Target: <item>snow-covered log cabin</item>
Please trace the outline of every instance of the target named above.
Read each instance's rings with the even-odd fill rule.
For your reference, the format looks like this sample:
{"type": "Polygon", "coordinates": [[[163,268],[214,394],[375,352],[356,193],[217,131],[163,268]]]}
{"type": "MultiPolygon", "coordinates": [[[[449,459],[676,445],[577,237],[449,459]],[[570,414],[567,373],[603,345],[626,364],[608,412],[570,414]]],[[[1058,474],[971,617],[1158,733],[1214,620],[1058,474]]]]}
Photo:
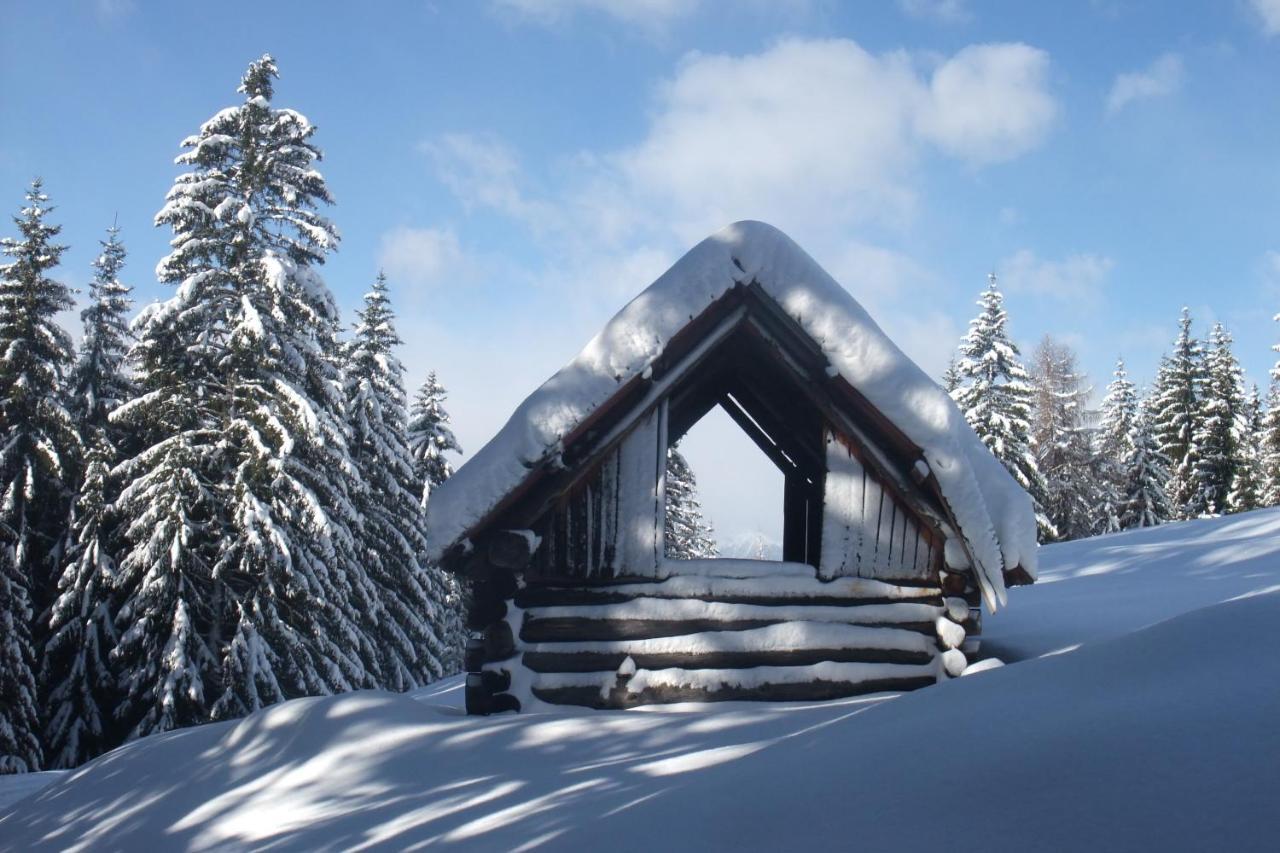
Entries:
{"type": "Polygon", "coordinates": [[[1030,499],[974,434],[946,393],[895,346],[853,298],[786,235],[760,222],[740,222],[703,241],[619,312],[573,361],[529,396],[495,437],[431,496],[427,512],[433,558],[471,581],[466,701],[470,713],[518,710],[547,703],[613,707],[676,701],[733,699],[810,700],[929,685],[962,672],[980,631],[982,606],[993,612],[1006,602],[1006,587],[1035,580],[1036,524],[1030,499]],[[721,406],[784,474],[783,561],[669,560],[664,555],[664,477],[668,448],[715,406],[721,406]]]}

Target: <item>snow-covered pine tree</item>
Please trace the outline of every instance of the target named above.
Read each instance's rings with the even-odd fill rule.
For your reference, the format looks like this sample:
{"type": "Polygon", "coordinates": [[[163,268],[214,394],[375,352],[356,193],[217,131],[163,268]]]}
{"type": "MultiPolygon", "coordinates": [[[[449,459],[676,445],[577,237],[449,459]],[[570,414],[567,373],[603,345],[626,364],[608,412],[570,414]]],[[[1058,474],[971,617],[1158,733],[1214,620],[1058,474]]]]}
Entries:
{"type": "Polygon", "coordinates": [[[666,557],[673,559],[693,559],[718,557],[719,553],[712,526],[702,515],[695,474],[682,454],[674,446],[668,449],[665,488],[666,503],[664,532],[666,557]]]}
{"type": "Polygon", "coordinates": [[[1256,383],[1244,397],[1237,423],[1236,440],[1238,451],[1238,465],[1230,494],[1227,499],[1227,510],[1232,513],[1248,511],[1260,507],[1263,488],[1262,473],[1262,449],[1263,421],[1262,404],[1256,383]]]}
{"type": "Polygon", "coordinates": [[[1031,446],[1038,468],[1045,480],[1047,497],[1043,507],[1060,539],[1073,539],[1089,535],[1095,530],[1099,502],[1090,430],[1085,421],[1085,406],[1089,390],[1085,385],[1077,367],[1075,354],[1063,344],[1046,335],[1034,352],[1030,374],[1034,391],[1031,431],[1031,446]]]}
{"type": "Polygon", "coordinates": [[[445,454],[463,452],[450,426],[450,418],[443,405],[447,395],[445,388],[439,383],[435,371],[431,371],[417,392],[411,411],[408,429],[409,444],[416,468],[418,480],[423,483],[422,501],[425,505],[432,489],[440,485],[452,475],[454,469],[445,454]]]}
{"type": "Polygon", "coordinates": [[[1201,416],[1194,432],[1192,442],[1196,452],[1194,475],[1196,487],[1187,510],[1188,516],[1215,515],[1225,512],[1240,460],[1237,420],[1242,412],[1242,371],[1232,351],[1232,338],[1221,323],[1216,323],[1211,331],[1208,350],[1205,355],[1200,412],[1201,416]]]}
{"type": "Polygon", "coordinates": [[[1169,480],[1168,459],[1160,452],[1154,432],[1153,418],[1146,400],[1139,404],[1134,423],[1129,436],[1129,450],[1123,460],[1125,487],[1120,522],[1123,529],[1150,527],[1163,523],[1171,518],[1171,511],[1164,487],[1169,480]]]}
{"type": "Polygon", "coordinates": [[[947,367],[944,372],[940,383],[944,390],[949,394],[955,391],[961,383],[961,378],[958,369],[958,364],[957,359],[954,355],[949,359],[947,367]]]}
{"type": "Polygon", "coordinates": [[[1125,461],[1133,450],[1132,436],[1138,414],[1139,401],[1136,386],[1128,377],[1124,361],[1119,358],[1113,374],[1113,379],[1101,404],[1096,467],[1100,476],[1096,485],[1099,501],[1095,529],[1096,533],[1108,533],[1121,529],[1121,521],[1127,477],[1125,461]]]}
{"type": "Polygon", "coordinates": [[[112,431],[107,415],[113,408],[131,397],[134,389],[123,366],[131,340],[127,317],[132,308],[131,288],[120,281],[120,273],[125,264],[126,250],[119,238],[119,228],[114,225],[108,229],[108,239],[101,242],[102,250],[93,263],[94,275],[89,291],[88,306],[81,312],[84,334],[77,361],[68,383],[68,409],[84,437],[98,430],[112,431]]]}
{"type": "Polygon", "coordinates": [[[1265,410],[1262,415],[1259,455],[1260,483],[1260,506],[1280,506],[1280,363],[1276,364],[1271,373],[1272,378],[1267,397],[1265,410]]]}
{"type": "Polygon", "coordinates": [[[0,251],[11,260],[0,267],[0,436],[0,550],[0,762],[0,773],[36,770],[42,766],[40,707],[34,674],[45,637],[44,615],[52,600],[71,490],[70,473],[79,454],[79,441],[60,395],[74,357],[70,336],[56,323],[56,313],[73,305],[68,287],[48,277],[66,247],[53,243],[61,228],[46,221],[51,209],[40,179],[35,179],[26,193],[26,204],[14,220],[21,237],[0,240],[0,251]]]}
{"type": "Polygon", "coordinates": [[[977,303],[983,310],[971,321],[968,333],[961,344],[957,371],[960,382],[951,395],[978,436],[1030,495],[1035,505],[1040,538],[1045,541],[1057,535],[1044,510],[1047,497],[1046,485],[1030,447],[1032,391],[1026,370],[1020,362],[1018,349],[1007,336],[1007,316],[995,274],[990,274],[988,286],[977,303]]]}
{"type": "Polygon", "coordinates": [[[1199,453],[1194,439],[1201,421],[1201,403],[1203,376],[1203,355],[1201,345],[1191,334],[1192,322],[1188,308],[1183,307],[1178,330],[1172,353],[1162,359],[1151,393],[1151,412],[1155,437],[1161,454],[1169,461],[1170,479],[1165,490],[1175,517],[1187,519],[1198,485],[1196,475],[1199,453]]]}
{"type": "MultiPolygon", "coordinates": [[[[420,485],[421,504],[424,509],[433,490],[450,477],[454,469],[446,453],[461,453],[462,449],[450,426],[450,417],[444,406],[448,394],[432,370],[417,391],[410,413],[408,428],[408,443],[415,467],[416,480],[420,485]]],[[[447,672],[460,671],[463,652],[468,634],[465,621],[469,591],[463,580],[456,575],[448,574],[444,578],[447,590],[443,605],[444,626],[442,636],[446,651],[444,662],[447,672]]]]}
{"type": "Polygon", "coordinates": [[[385,278],[380,272],[366,297],[346,353],[347,393],[354,459],[369,488],[356,496],[356,507],[363,524],[357,552],[378,592],[378,610],[368,615],[368,626],[383,657],[383,687],[402,691],[424,684],[444,675],[447,584],[441,570],[420,560],[427,546],[414,461],[407,444],[403,369],[393,350],[402,343],[396,331],[385,278]]]}
{"type": "Polygon", "coordinates": [[[46,754],[51,767],[73,768],[116,744],[113,717],[119,688],[108,657],[116,641],[113,536],[110,508],[115,496],[110,473],[118,455],[119,431],[108,422],[109,411],[132,395],[131,383],[123,369],[129,337],[126,316],[131,309],[130,289],[118,279],[127,254],[113,225],[97,259],[87,307],[81,313],[85,333],[78,360],[70,378],[68,406],[88,453],[79,475],[66,552],[58,585],[58,596],[52,608],[41,677],[48,703],[45,734],[46,754]]]}
{"type": "Polygon", "coordinates": [[[142,316],[138,348],[142,393],[112,416],[143,431],[142,450],[120,467],[128,482],[118,503],[130,547],[121,560],[121,578],[128,595],[121,612],[122,637],[117,652],[128,694],[121,710],[137,735],[205,718],[237,717],[280,699],[379,684],[379,653],[360,627],[360,614],[373,611],[375,591],[356,557],[354,496],[363,488],[348,449],[335,304],[316,268],[338,241],[337,231],[316,209],[332,200],[315,163],[320,157],[309,120],[295,111],[271,107],[277,65],[266,55],[250,65],[242,81],[243,104],[220,111],[185,142],[178,163],[190,169],[178,177],[155,221],[173,228],[172,251],[156,269],[161,280],[178,285],[175,296],[142,316]]]}
{"type": "Polygon", "coordinates": [[[13,549],[0,548],[0,775],[41,770],[43,759],[40,708],[35,673],[37,661],[31,638],[32,613],[27,578],[17,567],[13,559],[13,549]]]}

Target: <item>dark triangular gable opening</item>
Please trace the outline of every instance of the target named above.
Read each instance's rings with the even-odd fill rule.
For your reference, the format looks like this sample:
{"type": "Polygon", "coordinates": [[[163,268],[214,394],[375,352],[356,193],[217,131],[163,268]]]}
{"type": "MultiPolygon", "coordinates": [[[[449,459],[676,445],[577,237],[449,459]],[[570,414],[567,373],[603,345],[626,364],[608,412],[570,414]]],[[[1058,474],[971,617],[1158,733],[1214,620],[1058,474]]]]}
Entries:
{"type": "Polygon", "coordinates": [[[744,324],[732,334],[699,366],[674,387],[667,402],[667,445],[673,445],[714,407],[719,406],[781,472],[784,478],[783,517],[783,561],[817,565],[821,546],[821,514],[825,468],[825,456],[822,414],[811,402],[796,394],[790,381],[776,361],[766,341],[751,331],[754,327],[744,324]]]}
{"type": "MultiPolygon", "coordinates": [[[[529,569],[528,580],[555,582],[585,579],[604,581],[659,575],[664,558],[661,533],[665,512],[662,481],[667,449],[713,407],[720,406],[784,475],[783,557],[786,562],[813,564],[822,576],[863,572],[869,555],[858,556],[858,566],[822,566],[825,483],[833,449],[838,443],[858,476],[872,484],[884,526],[873,533],[876,561],[885,555],[880,546],[914,528],[939,547],[945,515],[933,494],[912,479],[920,452],[830,368],[821,348],[756,284],[739,284],[676,335],[648,370],[620,385],[618,392],[564,439],[561,454],[543,461],[495,513],[502,527],[532,529],[544,541],[529,569]],[[916,527],[898,528],[900,517],[916,527]]],[[[862,537],[875,520],[867,517],[851,522],[851,536],[862,537]]],[[[882,576],[893,567],[876,566],[872,576],[882,576]]]]}

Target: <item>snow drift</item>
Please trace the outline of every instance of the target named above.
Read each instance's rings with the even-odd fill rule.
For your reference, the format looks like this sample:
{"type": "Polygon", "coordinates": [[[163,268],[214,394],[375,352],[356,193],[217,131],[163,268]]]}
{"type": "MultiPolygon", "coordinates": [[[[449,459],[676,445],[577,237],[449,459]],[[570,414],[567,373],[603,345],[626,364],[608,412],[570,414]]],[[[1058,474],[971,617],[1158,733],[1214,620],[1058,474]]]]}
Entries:
{"type": "Polygon", "coordinates": [[[650,286],[622,309],[573,361],[533,392],[517,409],[500,432],[433,494],[428,507],[428,533],[435,559],[458,540],[547,457],[556,453],[560,442],[594,410],[608,401],[627,380],[642,374],[680,330],[739,282],[756,281],[822,349],[832,368],[921,449],[964,538],[989,607],[993,610],[1005,602],[1003,570],[1021,566],[1034,578],[1036,570],[1035,518],[1030,498],[981,443],[947,394],[890,340],[852,296],[786,235],[766,223],[737,222],[698,244],[650,286]]]}
{"type": "Polygon", "coordinates": [[[1269,822],[1280,783],[1280,661],[1270,640],[1280,619],[1280,509],[1046,547],[1041,585],[1013,592],[1017,606],[989,621],[987,641],[1025,660],[913,693],[812,704],[739,703],[479,718],[462,716],[458,680],[442,683],[413,698],[373,692],[284,703],[237,722],[210,725],[137,741],[65,776],[0,815],[0,849],[220,849],[327,850],[437,846],[489,850],[815,849],[974,850],[1272,850],[1269,822]]]}

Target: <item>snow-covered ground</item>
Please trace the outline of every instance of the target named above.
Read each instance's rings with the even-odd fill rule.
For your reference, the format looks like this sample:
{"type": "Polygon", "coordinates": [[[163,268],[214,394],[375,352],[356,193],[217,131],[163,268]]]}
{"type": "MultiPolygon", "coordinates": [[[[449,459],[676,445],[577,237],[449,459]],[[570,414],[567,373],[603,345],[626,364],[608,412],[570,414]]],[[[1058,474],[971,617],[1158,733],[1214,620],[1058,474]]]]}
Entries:
{"type": "Polygon", "coordinates": [[[461,715],[459,680],[441,683],[413,698],[373,692],[290,702],[245,719],[152,737],[117,750],[72,774],[28,777],[15,785],[51,784],[0,814],[0,849],[402,849],[431,843],[468,849],[653,850],[657,849],[1070,850],[1275,850],[1280,784],[1280,509],[1052,546],[1042,551],[1040,584],[1012,592],[1009,607],[986,621],[986,645],[1016,663],[913,693],[816,704],[745,704],[472,718],[461,715]]]}

